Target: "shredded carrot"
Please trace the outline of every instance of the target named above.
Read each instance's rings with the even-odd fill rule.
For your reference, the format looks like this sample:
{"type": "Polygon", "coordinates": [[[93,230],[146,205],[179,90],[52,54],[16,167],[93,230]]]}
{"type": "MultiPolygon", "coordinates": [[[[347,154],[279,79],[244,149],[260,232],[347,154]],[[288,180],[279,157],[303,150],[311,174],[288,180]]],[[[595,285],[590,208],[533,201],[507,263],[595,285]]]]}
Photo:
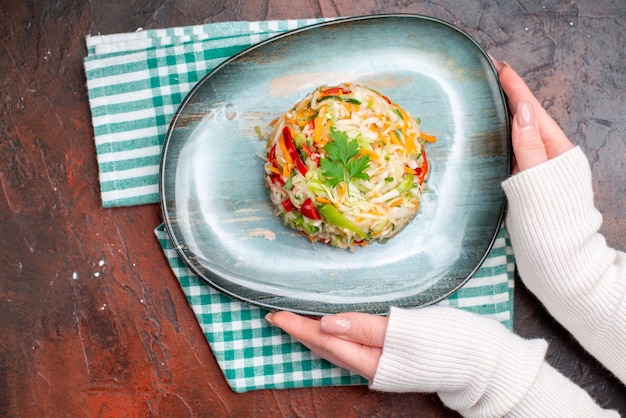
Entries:
{"type": "Polygon", "coordinates": [[[361,149],[359,155],[359,156],[368,155],[370,156],[370,160],[372,160],[379,159],[379,158],[378,154],[366,149],[361,149]]]}
{"type": "Polygon", "coordinates": [[[405,145],[406,155],[411,155],[416,154],[417,150],[413,134],[410,136],[405,136],[405,145]]]}
{"type": "Polygon", "coordinates": [[[382,216],[385,214],[379,210],[375,207],[374,207],[367,212],[370,214],[376,216],[382,216]]]}
{"type": "Polygon", "coordinates": [[[412,174],[414,175],[416,174],[415,170],[411,169],[407,166],[404,166],[404,172],[408,174],[412,174]]]}
{"type": "Polygon", "coordinates": [[[304,114],[305,116],[308,120],[312,120],[314,115],[316,114],[316,110],[310,107],[306,109],[305,108],[304,114]]]}
{"type": "Polygon", "coordinates": [[[436,142],[436,137],[431,135],[429,135],[423,132],[421,132],[421,137],[427,142],[431,143],[436,142]]]}
{"type": "Polygon", "coordinates": [[[290,177],[292,170],[293,169],[286,164],[282,166],[282,176],[285,177],[290,177]]]}
{"type": "Polygon", "coordinates": [[[331,200],[328,199],[320,196],[316,196],[316,201],[320,203],[326,204],[330,204],[332,203],[331,200]]]}
{"type": "Polygon", "coordinates": [[[402,204],[404,199],[403,198],[399,198],[391,202],[390,203],[390,207],[394,207],[398,206],[402,204]]]}
{"type": "Polygon", "coordinates": [[[390,135],[391,141],[393,144],[398,145],[403,145],[396,131],[392,131],[390,135]]]}
{"type": "Polygon", "coordinates": [[[346,193],[347,189],[346,183],[342,182],[337,185],[338,194],[343,195],[346,193]]]}
{"type": "Polygon", "coordinates": [[[276,174],[281,175],[283,174],[282,171],[275,167],[274,166],[270,166],[269,169],[276,174]]]}
{"type": "Polygon", "coordinates": [[[323,144],[323,138],[325,115],[326,107],[322,106],[319,111],[318,115],[315,119],[314,126],[315,124],[313,135],[313,140],[315,144],[323,144]]]}

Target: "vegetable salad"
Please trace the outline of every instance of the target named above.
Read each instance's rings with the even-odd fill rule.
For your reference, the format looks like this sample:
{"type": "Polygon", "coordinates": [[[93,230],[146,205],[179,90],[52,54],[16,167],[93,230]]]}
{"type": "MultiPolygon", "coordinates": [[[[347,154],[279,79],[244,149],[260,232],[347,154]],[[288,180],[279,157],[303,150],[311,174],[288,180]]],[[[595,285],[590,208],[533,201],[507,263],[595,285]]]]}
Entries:
{"type": "Polygon", "coordinates": [[[267,142],[264,169],[266,183],[271,201],[286,225],[303,233],[313,242],[320,241],[342,249],[359,245],[363,246],[373,241],[383,241],[396,235],[417,214],[429,165],[423,143],[436,141],[434,137],[420,131],[420,123],[387,97],[365,86],[344,83],[340,85],[319,87],[281,116],[272,122],[272,133],[267,142]]]}

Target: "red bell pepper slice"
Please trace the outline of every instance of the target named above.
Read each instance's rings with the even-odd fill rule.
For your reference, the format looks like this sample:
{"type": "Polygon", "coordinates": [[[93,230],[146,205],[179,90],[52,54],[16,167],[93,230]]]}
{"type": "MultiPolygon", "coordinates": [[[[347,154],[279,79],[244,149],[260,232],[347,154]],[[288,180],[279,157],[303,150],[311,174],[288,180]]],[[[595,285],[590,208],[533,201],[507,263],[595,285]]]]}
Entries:
{"type": "Polygon", "coordinates": [[[317,167],[319,167],[320,166],[321,154],[317,152],[316,152],[311,155],[311,159],[316,166],[317,167]]]}
{"type": "Polygon", "coordinates": [[[304,141],[302,144],[302,148],[305,153],[306,153],[310,158],[313,152],[304,141]]]}
{"type": "Polygon", "coordinates": [[[270,162],[272,166],[276,167],[276,144],[274,144],[270,150],[268,157],[269,161],[270,162]]]}
{"type": "Polygon", "coordinates": [[[282,178],[282,176],[275,173],[273,173],[270,175],[270,179],[272,183],[280,187],[284,186],[285,185],[285,181],[282,178]]]}
{"type": "Polygon", "coordinates": [[[294,143],[290,128],[286,126],[283,129],[283,134],[285,145],[289,154],[294,162],[299,172],[304,176],[308,171],[297,150],[294,143]]]}
{"type": "Polygon", "coordinates": [[[316,220],[321,220],[322,218],[313,202],[312,202],[311,198],[306,198],[308,199],[305,199],[301,206],[300,211],[302,215],[308,218],[316,220]]]}
{"type": "Polygon", "coordinates": [[[293,204],[289,198],[286,199],[281,202],[286,212],[290,212],[294,210],[295,208],[294,204],[293,204]]]}
{"type": "Polygon", "coordinates": [[[347,94],[351,93],[351,90],[345,88],[339,87],[332,87],[327,89],[322,92],[322,96],[336,96],[342,94],[347,94]]]}
{"type": "Polygon", "coordinates": [[[416,174],[418,177],[418,182],[421,186],[422,185],[424,181],[429,168],[425,149],[422,149],[422,155],[424,162],[423,167],[419,168],[420,167],[416,168],[416,174]]]}

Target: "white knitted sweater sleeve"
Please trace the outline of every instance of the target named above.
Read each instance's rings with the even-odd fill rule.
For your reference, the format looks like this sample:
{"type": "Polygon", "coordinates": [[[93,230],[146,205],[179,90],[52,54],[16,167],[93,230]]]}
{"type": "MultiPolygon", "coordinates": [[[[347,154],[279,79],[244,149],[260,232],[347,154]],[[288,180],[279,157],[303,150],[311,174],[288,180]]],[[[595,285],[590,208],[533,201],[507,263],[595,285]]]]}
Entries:
{"type": "MultiPolygon", "coordinates": [[[[391,309],[383,351],[376,374],[370,385],[373,390],[401,392],[436,392],[447,406],[469,417],[508,416],[538,416],[547,417],[578,416],[618,416],[616,412],[602,410],[584,391],[544,362],[546,343],[541,340],[526,340],[511,333],[498,322],[456,309],[441,307],[429,307],[415,310],[391,309]]],[[[517,263],[522,277],[556,317],[599,359],[624,382],[624,351],[626,344],[624,297],[625,263],[624,254],[608,249],[597,232],[601,220],[593,204],[588,162],[580,150],[576,149],[548,162],[519,174],[504,182],[504,187],[511,204],[507,221],[517,263]],[[589,343],[599,337],[601,342],[589,343]]]]}
{"type": "Polygon", "coordinates": [[[382,354],[376,373],[370,385],[370,389],[393,392],[406,392],[437,393],[445,405],[466,417],[583,417],[618,417],[617,412],[602,410],[585,391],[548,365],[544,360],[547,344],[542,340],[526,340],[512,333],[497,321],[458,309],[436,306],[411,310],[391,308],[382,354]]]}
{"type": "Polygon", "coordinates": [[[594,205],[590,167],[584,153],[577,147],[552,160],[512,177],[502,184],[509,201],[509,210],[506,222],[520,275],[524,283],[541,301],[555,318],[568,329],[577,340],[595,357],[617,376],[622,382],[626,383],[626,253],[608,248],[603,236],[598,233],[603,218],[594,205]]]}

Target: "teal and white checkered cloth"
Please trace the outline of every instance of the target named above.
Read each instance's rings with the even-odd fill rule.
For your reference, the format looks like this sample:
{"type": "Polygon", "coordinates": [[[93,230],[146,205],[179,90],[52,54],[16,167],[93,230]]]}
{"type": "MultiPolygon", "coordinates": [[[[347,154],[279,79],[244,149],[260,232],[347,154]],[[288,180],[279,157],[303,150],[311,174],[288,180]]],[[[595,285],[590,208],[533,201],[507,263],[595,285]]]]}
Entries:
{"type": "MultiPolygon", "coordinates": [[[[161,148],[171,119],[179,105],[197,81],[229,57],[258,42],[289,30],[321,21],[317,19],[253,22],[229,22],[111,35],[86,37],[88,54],[84,62],[94,130],[103,207],[115,207],[159,203],[158,178],[161,148]]],[[[289,336],[264,322],[265,310],[233,299],[215,290],[194,275],[177,255],[162,225],[156,228],[155,233],[172,268],[231,388],[238,393],[257,389],[366,384],[364,379],[322,360],[289,336]]],[[[512,328],[514,261],[510,245],[502,227],[487,259],[471,280],[455,294],[440,303],[489,316],[512,328]]]]}
{"type": "Polygon", "coordinates": [[[100,177],[102,203],[104,207],[128,206],[158,202],[158,178],[161,149],[170,121],[185,96],[200,79],[223,61],[253,44],[289,30],[315,23],[321,20],[300,20],[249,22],[230,22],[102,36],[91,36],[86,38],[88,54],[84,61],[89,99],[91,109],[100,177]]]}

